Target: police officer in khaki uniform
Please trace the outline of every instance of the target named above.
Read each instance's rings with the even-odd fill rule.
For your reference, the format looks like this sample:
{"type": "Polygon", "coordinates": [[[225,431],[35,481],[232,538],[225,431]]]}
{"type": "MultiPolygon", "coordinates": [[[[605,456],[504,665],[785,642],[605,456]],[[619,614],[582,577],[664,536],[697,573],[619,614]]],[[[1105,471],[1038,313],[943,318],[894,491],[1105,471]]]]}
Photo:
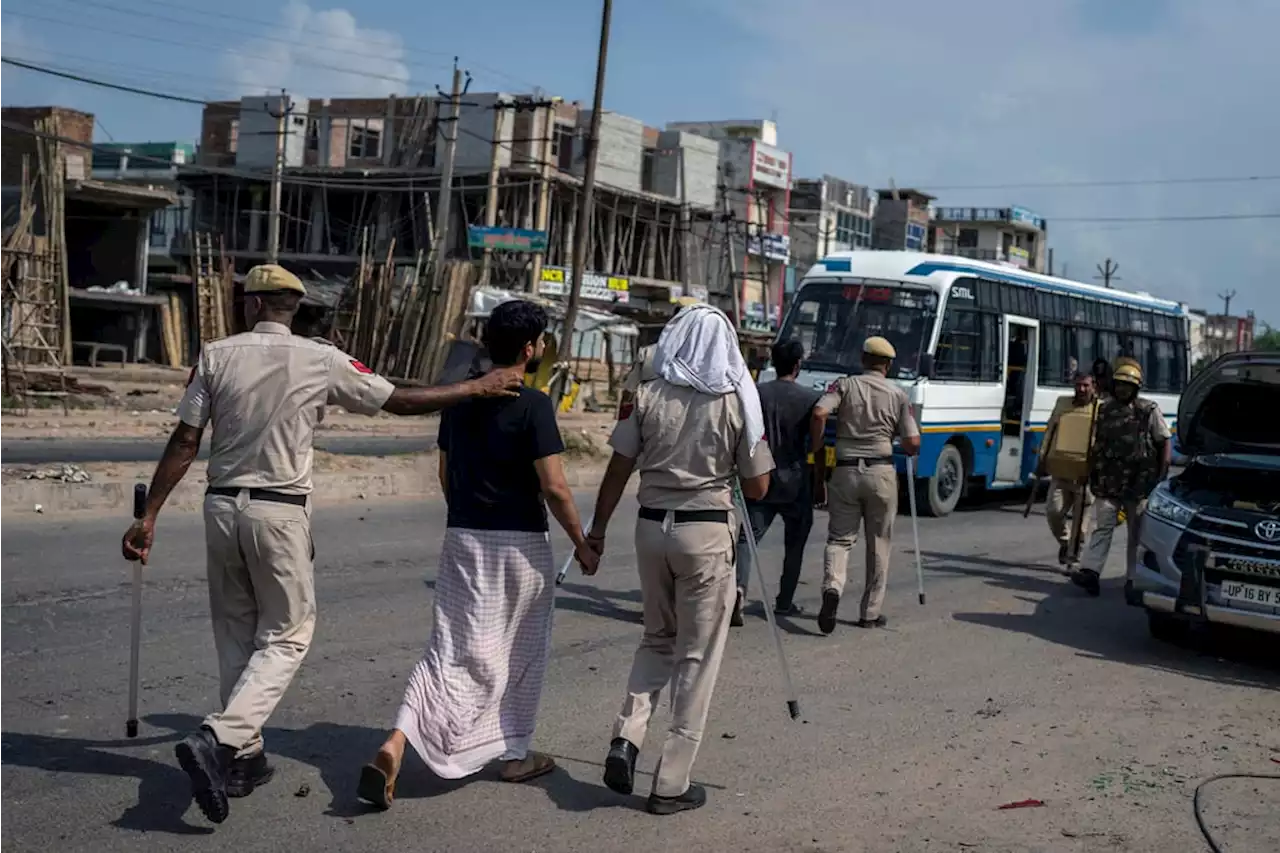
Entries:
{"type": "Polygon", "coordinates": [[[1150,492],[1167,476],[1172,456],[1171,432],[1157,403],[1138,395],[1143,379],[1140,365],[1131,358],[1120,358],[1111,377],[1111,395],[1100,404],[1095,424],[1089,485],[1096,496],[1094,527],[1079,569],[1072,576],[1072,581],[1093,596],[1100,596],[1100,576],[1105,567],[1116,528],[1124,521],[1127,527],[1126,575],[1135,569],[1141,520],[1150,492]]]}
{"type": "Polygon", "coordinates": [[[634,407],[635,396],[642,384],[656,378],[652,365],[652,357],[656,344],[639,348],[635,361],[623,380],[618,410],[618,420],[623,419],[623,415],[634,407]]]}
{"type": "Polygon", "coordinates": [[[906,392],[886,377],[897,351],[884,337],[873,336],[864,340],[861,374],[838,379],[816,405],[812,417],[811,446],[821,447],[828,417],[834,412],[837,418],[836,466],[827,489],[824,452],[815,453],[815,503],[827,503],[830,524],[824,555],[823,595],[818,624],[824,635],[834,632],[839,601],[845,585],[849,554],[856,541],[860,524],[866,535],[866,579],[858,626],[866,628],[883,627],[887,620],[880,612],[886,591],[893,525],[897,511],[898,483],[893,456],[893,439],[897,437],[905,454],[918,454],[921,440],[906,392]]]}
{"type": "Polygon", "coordinates": [[[656,378],[640,385],[633,407],[618,421],[610,440],[614,452],[599,491],[588,545],[603,551],[604,533],[634,468],[640,469],[639,514],[635,529],[636,554],[644,608],[644,632],[628,679],[627,694],[615,724],[604,775],[606,786],[626,795],[633,791],[635,762],[663,688],[672,683],[672,721],[663,745],[648,803],[650,813],[671,814],[705,804],[706,791],[689,780],[702,737],[727,637],[735,595],[735,542],[739,521],[732,512],[735,475],[747,497],[758,500],[767,492],[773,460],[766,440],[759,402],[727,316],[708,305],[684,310],[668,324],[653,356],[656,378]]]}
{"type": "Polygon", "coordinates": [[[314,429],[330,403],[358,413],[424,414],[475,396],[513,396],[521,382],[520,370],[499,370],[472,381],[441,388],[398,388],[329,343],[291,335],[290,325],[305,290],[298,278],[278,265],[262,265],[251,269],[244,285],[247,328],[253,331],[207,343],[192,373],[178,410],[179,420],[152,480],[144,517],[126,532],[122,548],[127,559],[146,561],[153,543],[157,514],[198,453],[204,429],[213,421],[204,512],[209,596],[215,644],[219,660],[222,710],[207,717],[201,728],[176,746],[178,760],[191,779],[193,796],[208,819],[219,824],[229,815],[228,797],[246,796],[274,775],[263,750],[262,729],[291,682],[310,646],[316,619],[310,523],[314,429]]]}
{"type": "MultiPolygon", "coordinates": [[[[1073,552],[1070,532],[1067,523],[1067,511],[1080,512],[1081,542],[1088,542],[1092,529],[1092,515],[1093,495],[1086,482],[1076,482],[1056,477],[1051,479],[1046,505],[1046,517],[1049,528],[1059,544],[1058,561],[1070,574],[1079,568],[1079,555],[1073,552]]],[[[1062,417],[1073,410],[1096,406],[1096,380],[1092,373],[1077,372],[1073,377],[1074,394],[1059,397],[1048,421],[1037,464],[1037,477],[1043,477],[1048,469],[1048,459],[1057,439],[1057,433],[1062,417]]]]}

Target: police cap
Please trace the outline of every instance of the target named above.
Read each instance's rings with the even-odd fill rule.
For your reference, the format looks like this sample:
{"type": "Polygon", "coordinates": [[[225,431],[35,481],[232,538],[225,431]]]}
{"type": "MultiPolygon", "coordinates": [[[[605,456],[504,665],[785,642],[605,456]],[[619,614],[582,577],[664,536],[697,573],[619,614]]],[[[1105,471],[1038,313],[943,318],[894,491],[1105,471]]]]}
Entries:
{"type": "Polygon", "coordinates": [[[1124,382],[1137,386],[1141,386],[1142,382],[1142,372],[1139,365],[1131,363],[1122,363],[1115,370],[1112,375],[1112,382],[1124,382]]]}
{"type": "Polygon", "coordinates": [[[244,293],[259,293],[289,291],[305,294],[305,289],[299,278],[279,265],[271,264],[264,264],[252,268],[246,276],[244,288],[244,293]]]}
{"type": "Polygon", "coordinates": [[[863,344],[863,353],[867,355],[884,358],[892,359],[896,358],[896,351],[892,344],[886,339],[880,336],[867,337],[863,344]]]}

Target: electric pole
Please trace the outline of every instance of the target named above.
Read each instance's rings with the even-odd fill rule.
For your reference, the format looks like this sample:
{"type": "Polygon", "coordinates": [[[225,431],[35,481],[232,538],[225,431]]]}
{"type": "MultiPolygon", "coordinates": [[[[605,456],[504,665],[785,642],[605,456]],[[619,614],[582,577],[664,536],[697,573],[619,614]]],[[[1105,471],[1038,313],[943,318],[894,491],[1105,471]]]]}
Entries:
{"type": "Polygon", "coordinates": [[[279,250],[282,185],[282,175],[284,163],[286,134],[288,130],[287,119],[291,109],[286,91],[281,89],[279,113],[271,112],[277,121],[275,145],[269,201],[268,224],[267,263],[272,264],[278,263],[279,250]]]}
{"type": "MultiPolygon", "coordinates": [[[[437,220],[439,224],[432,277],[432,293],[440,292],[450,235],[452,188],[460,111],[460,102],[463,92],[463,72],[459,68],[455,56],[450,100],[451,116],[438,124],[443,132],[447,128],[452,128],[451,132],[444,132],[445,143],[440,187],[437,203],[437,220]]],[[[498,142],[496,138],[492,141],[496,148],[498,142]]]]}
{"type": "Polygon", "coordinates": [[[573,335],[583,279],[586,272],[588,233],[592,217],[601,120],[612,6],[612,0],[603,0],[601,30],[589,133],[585,141],[586,157],[581,200],[575,224],[570,285],[563,324],[563,338],[559,352],[561,358],[566,361],[573,356],[573,335]]]}
{"type": "Polygon", "coordinates": [[[1237,291],[1231,290],[1217,295],[1223,300],[1224,305],[1223,316],[1230,316],[1230,304],[1235,295],[1237,295],[1237,291]]]}
{"type": "Polygon", "coordinates": [[[1111,258],[1106,258],[1103,264],[1097,265],[1098,274],[1094,279],[1102,280],[1105,288],[1111,288],[1113,280],[1118,282],[1119,278],[1116,274],[1118,270],[1118,264],[1114,263],[1111,258]]]}

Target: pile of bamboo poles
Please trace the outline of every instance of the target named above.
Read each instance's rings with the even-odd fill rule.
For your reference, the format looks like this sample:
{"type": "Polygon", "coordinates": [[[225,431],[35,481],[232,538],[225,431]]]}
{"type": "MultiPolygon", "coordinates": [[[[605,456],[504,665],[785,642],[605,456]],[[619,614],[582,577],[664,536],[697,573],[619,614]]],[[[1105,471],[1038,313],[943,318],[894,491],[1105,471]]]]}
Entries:
{"type": "Polygon", "coordinates": [[[392,262],[394,243],[392,239],[381,264],[374,263],[368,252],[363,252],[357,275],[345,292],[332,320],[329,337],[334,343],[378,373],[407,380],[431,381],[443,365],[449,342],[460,333],[476,279],[475,267],[467,261],[451,262],[446,266],[439,293],[433,291],[421,250],[413,267],[396,268],[392,262]]]}
{"type": "Polygon", "coordinates": [[[163,355],[169,367],[181,367],[185,365],[188,339],[187,322],[181,298],[177,293],[169,292],[168,303],[159,306],[160,324],[160,333],[163,355]]]}

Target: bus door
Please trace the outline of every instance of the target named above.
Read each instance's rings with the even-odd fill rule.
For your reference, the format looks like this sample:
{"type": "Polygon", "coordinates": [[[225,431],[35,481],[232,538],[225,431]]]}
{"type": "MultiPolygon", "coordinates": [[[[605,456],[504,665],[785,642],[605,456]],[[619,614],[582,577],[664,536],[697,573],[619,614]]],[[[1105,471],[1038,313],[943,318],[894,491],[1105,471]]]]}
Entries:
{"type": "Polygon", "coordinates": [[[1022,480],[1023,457],[1037,374],[1039,323],[1035,320],[1007,314],[1004,318],[1004,349],[1005,353],[1004,398],[1001,413],[1000,439],[994,481],[1019,484],[1022,480]]]}

